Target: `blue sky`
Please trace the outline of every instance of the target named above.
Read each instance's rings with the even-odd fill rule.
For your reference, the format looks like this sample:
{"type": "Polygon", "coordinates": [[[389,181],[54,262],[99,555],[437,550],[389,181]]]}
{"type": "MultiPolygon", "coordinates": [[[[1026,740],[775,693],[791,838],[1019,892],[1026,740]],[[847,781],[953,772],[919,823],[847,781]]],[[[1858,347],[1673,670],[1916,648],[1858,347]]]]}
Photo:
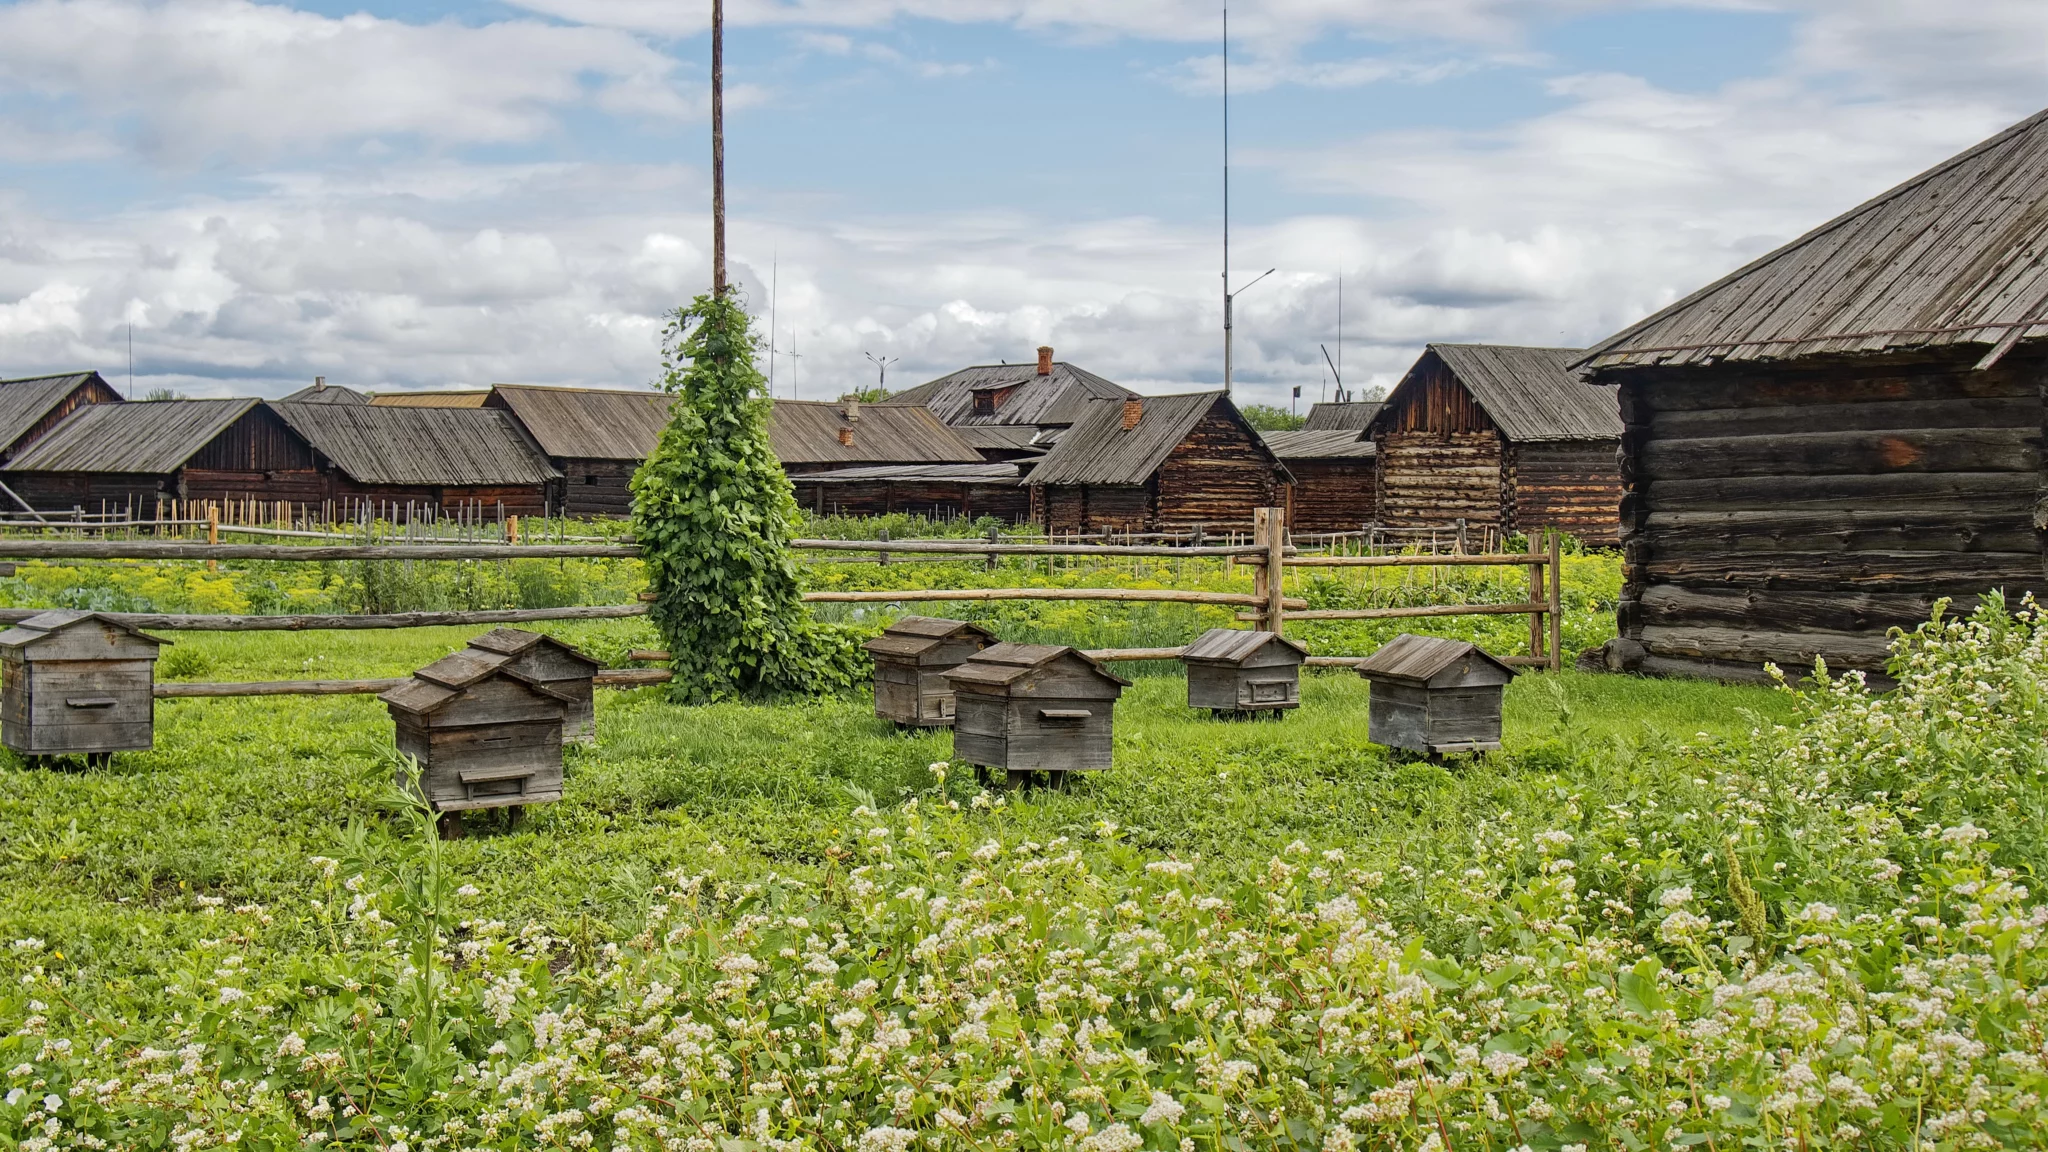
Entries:
{"type": "MultiPolygon", "coordinates": [[[[708,280],[704,5],[646,0],[258,5],[247,0],[20,0],[0,4],[0,375],[94,366],[125,384],[132,322],[138,385],[205,394],[288,392],[316,374],[366,388],[478,386],[499,380],[635,386],[654,375],[661,314],[708,280]]],[[[1233,266],[1281,271],[1239,304],[1239,382],[1248,398],[1275,402],[1328,387],[1318,345],[1336,345],[1336,276],[1344,274],[1346,375],[1364,386],[1391,381],[1429,339],[1582,345],[2041,106],[2048,73],[2048,8],[2033,2],[1985,0],[1965,12],[1932,0],[1634,3],[1623,0],[1272,0],[1233,8],[1233,266]]],[[[773,296],[778,348],[796,347],[796,387],[813,398],[871,379],[866,353],[900,357],[892,383],[1055,346],[1062,356],[1151,392],[1214,386],[1220,380],[1218,7],[1179,0],[731,0],[728,39],[728,178],[736,269],[764,322],[773,296]]],[[[777,356],[778,392],[789,395],[791,360],[777,356]]]]}

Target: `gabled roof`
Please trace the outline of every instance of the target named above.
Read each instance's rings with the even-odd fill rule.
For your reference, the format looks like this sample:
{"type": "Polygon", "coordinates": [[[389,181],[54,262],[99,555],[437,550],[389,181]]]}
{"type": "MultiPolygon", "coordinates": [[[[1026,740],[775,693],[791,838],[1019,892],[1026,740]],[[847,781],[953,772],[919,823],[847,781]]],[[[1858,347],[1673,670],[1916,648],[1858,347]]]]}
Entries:
{"type": "Polygon", "coordinates": [[[1365,439],[1361,430],[1304,431],[1267,431],[1259,434],[1267,446],[1280,460],[1353,459],[1372,459],[1376,454],[1376,444],[1371,440],[1365,439]]]}
{"type": "Polygon", "coordinates": [[[1032,485],[1134,485],[1144,483],[1208,413],[1220,403],[1260,450],[1278,462],[1222,391],[1141,397],[1142,409],[1137,425],[1127,429],[1123,426],[1124,400],[1091,400],[1084,414],[1031,470],[1026,481],[1032,485]]]}
{"type": "Polygon", "coordinates": [[[1043,451],[1044,445],[1035,441],[1040,432],[1036,425],[984,425],[952,425],[953,430],[970,446],[981,451],[1013,451],[1034,452],[1043,451]]]}
{"type": "Polygon", "coordinates": [[[1470,657],[1475,657],[1494,666],[1509,677],[1515,676],[1512,668],[1470,642],[1403,633],[1355,666],[1361,675],[1423,685],[1457,663],[1470,657]]]}
{"type": "Polygon", "coordinates": [[[1585,354],[1583,364],[1595,368],[1775,359],[1963,344],[1993,345],[2048,333],[2048,116],[2045,110],[1874,198],[1599,343],[1585,354]]]}
{"type": "Polygon", "coordinates": [[[403,711],[423,715],[432,713],[461,696],[465,690],[494,676],[501,676],[517,681],[535,694],[568,703],[571,699],[512,668],[514,656],[465,647],[414,672],[410,680],[381,694],[379,699],[403,711]]]}
{"type": "Polygon", "coordinates": [[[891,402],[923,404],[948,425],[1070,424],[1077,420],[1086,402],[1093,399],[1117,399],[1136,394],[1102,377],[1065,362],[1054,361],[1049,376],[1038,376],[1036,362],[968,367],[892,396],[891,402]],[[974,392],[1014,387],[992,415],[978,416],[973,413],[974,392]]]}
{"type": "Polygon", "coordinates": [[[508,657],[522,656],[536,647],[550,646],[562,654],[589,665],[594,669],[601,667],[601,663],[570,644],[548,635],[519,629],[500,627],[473,638],[468,643],[469,648],[508,657]]]}
{"type": "Polygon", "coordinates": [[[538,485],[561,476],[505,413],[493,410],[440,409],[276,402],[270,406],[308,443],[354,481],[365,484],[423,486],[468,485],[538,485]]]}
{"type": "Polygon", "coordinates": [[[900,403],[893,399],[879,404],[858,403],[853,420],[849,420],[847,403],[776,401],[770,413],[769,428],[772,448],[783,464],[980,464],[983,456],[921,405],[900,403]],[[840,443],[840,430],[851,430],[852,445],[840,443]]]}
{"type": "Polygon", "coordinates": [[[660,392],[500,384],[493,387],[487,406],[502,407],[511,412],[548,456],[555,459],[576,458],[642,461],[652,454],[667,423],[672,397],[660,392]]]}
{"type": "Polygon", "coordinates": [[[975,654],[968,662],[944,673],[948,679],[988,686],[1006,686],[1030,673],[1069,657],[1080,662],[1106,680],[1125,686],[1132,683],[1110,671],[1099,662],[1082,651],[1066,646],[999,643],[975,654]]]}
{"type": "Polygon", "coordinates": [[[409,391],[372,394],[369,401],[370,405],[380,407],[481,408],[490,395],[490,390],[409,391]]]}
{"type": "Polygon", "coordinates": [[[82,405],[6,463],[6,471],[57,471],[147,474],[169,474],[177,469],[261,401],[253,399],[190,399],[82,405]]]}
{"type": "Polygon", "coordinates": [[[918,656],[947,641],[964,636],[978,637],[993,644],[999,639],[986,628],[970,622],[918,616],[905,616],[890,624],[882,634],[864,643],[865,649],[873,654],[904,657],[918,656]]]}
{"type": "Polygon", "coordinates": [[[23,619],[0,633],[0,648],[17,648],[39,642],[58,632],[86,622],[92,622],[156,645],[168,645],[172,642],[148,635],[139,628],[101,614],[77,610],[60,609],[43,612],[23,619]]]}
{"type": "Polygon", "coordinates": [[[1378,401],[1336,403],[1326,402],[1313,404],[1301,431],[1316,432],[1345,430],[1364,431],[1382,406],[1378,401]]]}
{"type": "Polygon", "coordinates": [[[96,381],[111,392],[111,387],[94,371],[45,376],[0,380],[0,452],[11,447],[75,391],[96,381]]]}
{"type": "Polygon", "coordinates": [[[1612,386],[1587,385],[1568,367],[1581,350],[1490,345],[1432,343],[1391,393],[1374,419],[1375,429],[1393,417],[1412,388],[1419,387],[1433,360],[1441,362],[1469,393],[1510,442],[1526,442],[1618,439],[1622,431],[1617,393],[1612,386]]]}
{"type": "Polygon", "coordinates": [[[300,389],[282,398],[282,402],[343,404],[358,405],[370,403],[370,397],[345,386],[328,386],[321,382],[300,389]]]}
{"type": "Polygon", "coordinates": [[[1208,631],[1182,651],[1182,660],[1236,662],[1248,658],[1269,644],[1277,643],[1291,649],[1305,659],[1309,650],[1297,642],[1273,632],[1224,628],[1216,628],[1208,631]]]}

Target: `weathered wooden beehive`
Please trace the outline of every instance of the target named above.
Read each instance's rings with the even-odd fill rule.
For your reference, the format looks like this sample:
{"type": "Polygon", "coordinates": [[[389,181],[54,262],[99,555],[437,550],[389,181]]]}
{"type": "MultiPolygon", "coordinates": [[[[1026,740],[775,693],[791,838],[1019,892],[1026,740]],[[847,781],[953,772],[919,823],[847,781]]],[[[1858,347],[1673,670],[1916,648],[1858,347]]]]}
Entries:
{"type": "Polygon", "coordinates": [[[513,658],[508,668],[569,699],[564,718],[563,740],[572,743],[594,743],[596,738],[594,710],[594,677],[601,663],[560,640],[534,632],[500,627],[469,641],[469,648],[513,658]]]}
{"type": "Polygon", "coordinates": [[[876,715],[901,725],[937,727],[954,725],[955,696],[945,674],[998,641],[994,634],[975,624],[950,619],[906,616],[891,624],[882,635],[865,643],[875,663],[874,686],[876,715]]]}
{"type": "Polygon", "coordinates": [[[117,751],[147,749],[153,746],[153,676],[158,647],[165,643],[134,628],[89,612],[58,610],[26,618],[0,634],[0,743],[24,756],[79,755],[102,759],[117,751]]]}
{"type": "Polygon", "coordinates": [[[1129,683],[1072,647],[1000,643],[976,653],[970,660],[945,674],[955,694],[954,755],[957,760],[1014,774],[1037,771],[1067,772],[1107,769],[1111,763],[1114,703],[1129,683]]]}
{"type": "Polygon", "coordinates": [[[561,799],[563,783],[563,727],[571,699],[515,668],[517,657],[467,647],[416,671],[411,680],[380,695],[395,721],[397,749],[418,762],[420,791],[438,812],[452,812],[550,802],[561,799]]]}
{"type": "Polygon", "coordinates": [[[1493,751],[1501,747],[1503,688],[1515,675],[1509,666],[1469,642],[1401,634],[1357,666],[1359,674],[1370,682],[1369,739],[1378,744],[1430,754],[1493,751]]]}
{"type": "Polygon", "coordinates": [[[1189,706],[1221,713],[1286,710],[1299,707],[1299,670],[1308,653],[1304,647],[1273,632],[1218,628],[1205,633],[1183,651],[1181,659],[1186,668],[1189,706]]]}

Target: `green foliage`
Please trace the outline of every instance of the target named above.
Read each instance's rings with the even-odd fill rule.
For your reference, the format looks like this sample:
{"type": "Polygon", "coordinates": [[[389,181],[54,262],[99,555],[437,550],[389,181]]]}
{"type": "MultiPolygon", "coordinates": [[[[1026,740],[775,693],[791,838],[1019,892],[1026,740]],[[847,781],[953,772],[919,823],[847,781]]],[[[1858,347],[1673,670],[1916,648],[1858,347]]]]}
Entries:
{"type": "Polygon", "coordinates": [[[1306,421],[1306,415],[1297,415],[1280,406],[1261,404],[1244,404],[1239,410],[1249,424],[1255,429],[1261,431],[1289,431],[1301,429],[1306,421]]]}
{"type": "Polygon", "coordinates": [[[675,396],[668,424],[654,453],[633,478],[633,521],[654,598],[650,616],[673,655],[673,696],[686,702],[811,692],[847,686],[851,680],[841,645],[819,640],[802,605],[796,565],[787,543],[798,515],[791,487],[770,446],[765,381],[754,365],[755,341],[745,312],[731,295],[703,296],[674,315],[664,335],[665,389],[675,396]]]}

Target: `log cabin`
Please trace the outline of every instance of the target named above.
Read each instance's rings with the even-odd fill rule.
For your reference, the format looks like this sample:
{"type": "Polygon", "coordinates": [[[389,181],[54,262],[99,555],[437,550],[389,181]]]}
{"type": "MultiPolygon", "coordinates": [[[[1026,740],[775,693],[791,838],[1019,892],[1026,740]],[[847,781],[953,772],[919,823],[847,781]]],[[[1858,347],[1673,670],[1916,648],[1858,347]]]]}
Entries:
{"type": "Polygon", "coordinates": [[[875,404],[850,399],[837,402],[775,401],[769,417],[770,445],[789,476],[861,466],[901,465],[984,464],[983,456],[921,405],[891,401],[875,404]]]}
{"type": "Polygon", "coordinates": [[[1376,445],[1358,430],[1314,431],[1263,431],[1262,440],[1295,478],[1285,493],[1286,524],[1290,530],[1302,532],[1360,531],[1375,520],[1376,490],[1376,445]]]}
{"type": "Polygon", "coordinates": [[[1382,524],[1400,528],[1445,527],[1461,519],[1474,529],[1493,528],[1504,534],[1559,528],[1592,546],[1616,545],[1621,484],[1617,454],[1621,425],[1612,388],[1589,387],[1567,368],[1580,350],[1431,343],[1373,416],[1368,433],[1377,445],[1378,493],[1375,511],[1382,524]]]}
{"type": "Polygon", "coordinates": [[[129,509],[140,515],[153,515],[158,499],[230,501],[249,498],[317,504],[327,493],[311,447],[271,407],[254,398],[122,402],[80,406],[12,458],[0,473],[8,486],[39,511],[129,509]]]}
{"type": "Polygon", "coordinates": [[[1035,363],[980,365],[963,369],[889,397],[892,403],[923,405],[948,426],[994,426],[1063,427],[1074,424],[1090,400],[1121,400],[1136,394],[1118,384],[1071,364],[1055,360],[1053,348],[1041,346],[1035,363]]]}
{"type": "MultiPolygon", "coordinates": [[[[432,509],[435,516],[455,514],[468,506],[495,520],[499,515],[543,516],[559,505],[562,475],[509,415],[498,410],[289,403],[278,402],[268,405],[313,452],[321,482],[321,497],[340,507],[382,504],[407,517],[409,508],[432,509]]],[[[279,491],[264,498],[276,500],[297,499],[279,491]]]]}
{"type": "Polygon", "coordinates": [[[77,408],[87,404],[114,404],[123,402],[123,398],[95,371],[0,381],[0,464],[11,459],[25,446],[47,432],[77,408]]]}
{"type": "Polygon", "coordinates": [[[561,515],[626,517],[631,514],[631,478],[653,452],[668,421],[671,396],[658,392],[499,384],[492,389],[483,406],[508,413],[540,447],[553,467],[564,475],[557,511],[561,515]]]}
{"type": "Polygon", "coordinates": [[[1012,463],[893,465],[868,466],[801,473],[791,477],[799,506],[817,515],[880,516],[899,513],[939,520],[993,517],[1013,523],[1025,522],[1030,516],[1030,492],[1022,483],[1019,465],[1012,463]]]}
{"type": "Polygon", "coordinates": [[[1759,680],[1766,660],[1796,671],[1823,657],[1831,669],[1883,669],[1889,629],[1926,621],[1937,598],[1952,597],[1967,612],[1984,592],[2044,594],[2043,385],[2048,369],[2042,252],[2048,241],[2048,112],[2042,112],[1851,210],[1591,348],[1579,363],[1598,384],[1618,389],[1623,429],[1623,589],[1607,665],[1656,674],[1759,680]]]}
{"type": "Polygon", "coordinates": [[[1092,401],[1028,475],[1033,518],[1055,533],[1249,528],[1255,508],[1275,506],[1293,476],[1253,430],[1226,394],[1221,391],[1092,401]]]}

